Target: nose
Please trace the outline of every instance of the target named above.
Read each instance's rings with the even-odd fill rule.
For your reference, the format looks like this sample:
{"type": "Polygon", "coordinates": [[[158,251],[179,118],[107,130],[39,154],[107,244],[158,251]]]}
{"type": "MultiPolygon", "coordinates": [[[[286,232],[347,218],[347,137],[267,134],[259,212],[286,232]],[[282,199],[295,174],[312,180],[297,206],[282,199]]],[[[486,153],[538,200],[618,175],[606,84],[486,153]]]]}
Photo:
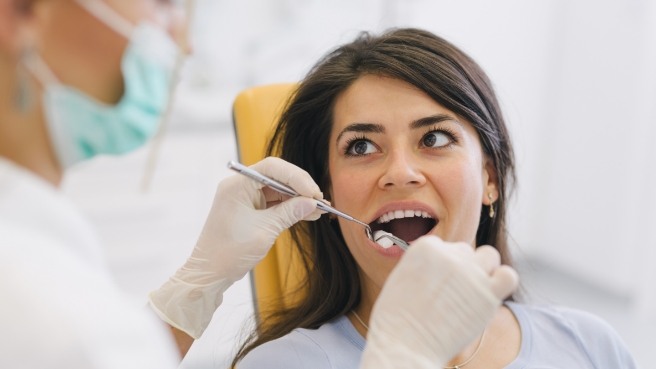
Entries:
{"type": "Polygon", "coordinates": [[[422,186],[427,182],[425,177],[412,153],[401,151],[390,153],[386,161],[385,171],[379,180],[379,186],[381,189],[406,188],[413,188],[422,186]]]}

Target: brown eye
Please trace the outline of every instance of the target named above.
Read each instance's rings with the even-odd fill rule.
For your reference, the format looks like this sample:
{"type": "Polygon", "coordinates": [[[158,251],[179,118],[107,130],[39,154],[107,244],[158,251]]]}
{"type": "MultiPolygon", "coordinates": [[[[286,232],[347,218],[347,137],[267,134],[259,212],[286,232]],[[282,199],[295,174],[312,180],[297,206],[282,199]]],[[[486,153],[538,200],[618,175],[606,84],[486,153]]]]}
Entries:
{"type": "Polygon", "coordinates": [[[448,134],[438,131],[433,131],[425,135],[422,139],[422,145],[426,147],[433,148],[445,147],[445,146],[449,145],[452,141],[448,134]]]}
{"type": "Polygon", "coordinates": [[[424,146],[431,147],[434,145],[437,140],[434,134],[429,134],[424,137],[423,142],[424,146]]]}
{"type": "Polygon", "coordinates": [[[348,144],[344,154],[351,156],[362,156],[370,154],[376,152],[377,148],[373,143],[365,139],[355,139],[348,144]]]}
{"type": "Polygon", "coordinates": [[[362,155],[366,153],[368,144],[364,141],[360,141],[356,143],[355,144],[353,148],[355,154],[362,155]]]}

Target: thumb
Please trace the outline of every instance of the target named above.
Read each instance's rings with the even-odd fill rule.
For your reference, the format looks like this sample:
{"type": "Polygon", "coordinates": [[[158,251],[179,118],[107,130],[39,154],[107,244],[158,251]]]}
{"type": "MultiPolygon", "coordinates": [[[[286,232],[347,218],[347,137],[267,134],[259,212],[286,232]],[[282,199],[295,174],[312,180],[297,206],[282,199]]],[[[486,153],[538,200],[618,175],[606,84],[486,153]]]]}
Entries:
{"type": "Polygon", "coordinates": [[[502,265],[492,273],[491,278],[491,285],[492,291],[499,299],[503,300],[510,295],[517,289],[519,282],[519,277],[516,271],[511,267],[506,265],[502,265]]]}
{"type": "Polygon", "coordinates": [[[281,231],[290,227],[301,220],[316,220],[321,213],[317,208],[317,201],[311,198],[299,196],[287,200],[270,208],[265,210],[266,214],[270,222],[277,225],[281,231]]]}

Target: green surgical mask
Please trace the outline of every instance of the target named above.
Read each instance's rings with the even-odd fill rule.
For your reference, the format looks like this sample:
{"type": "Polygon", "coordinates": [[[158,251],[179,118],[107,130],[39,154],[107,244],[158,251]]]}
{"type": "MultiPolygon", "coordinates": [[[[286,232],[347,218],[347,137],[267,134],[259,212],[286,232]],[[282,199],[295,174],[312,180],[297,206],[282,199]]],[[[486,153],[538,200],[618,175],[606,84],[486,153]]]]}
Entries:
{"type": "MultiPolygon", "coordinates": [[[[124,79],[124,94],[116,106],[102,103],[72,87],[59,83],[45,63],[37,54],[33,56],[28,66],[44,86],[43,104],[47,124],[52,142],[61,166],[67,168],[74,164],[102,154],[113,155],[125,154],[144,145],[157,131],[162,117],[171,101],[172,81],[180,52],[176,44],[163,29],[147,23],[131,26],[110,9],[105,7],[89,9],[108,25],[130,39],[123,56],[121,66],[124,79]],[[105,15],[111,10],[110,16],[105,15]]],[[[86,7],[90,4],[98,4],[97,0],[82,3],[86,7]]]]}

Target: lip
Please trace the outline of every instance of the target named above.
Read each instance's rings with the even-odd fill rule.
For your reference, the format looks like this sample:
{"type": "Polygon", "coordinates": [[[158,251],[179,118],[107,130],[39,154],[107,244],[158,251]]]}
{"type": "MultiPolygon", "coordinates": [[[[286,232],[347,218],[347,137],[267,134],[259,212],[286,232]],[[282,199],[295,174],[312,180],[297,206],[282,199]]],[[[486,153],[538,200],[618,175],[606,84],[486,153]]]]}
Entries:
{"type": "MultiPolygon", "coordinates": [[[[425,212],[431,216],[436,221],[436,225],[426,234],[435,234],[435,230],[440,221],[433,208],[422,202],[418,201],[394,201],[386,204],[379,208],[368,221],[368,224],[375,222],[383,215],[391,211],[402,210],[417,210],[425,212]]],[[[381,254],[391,257],[400,257],[405,251],[396,245],[388,248],[383,247],[374,241],[367,238],[370,246],[375,249],[381,254]]]]}

